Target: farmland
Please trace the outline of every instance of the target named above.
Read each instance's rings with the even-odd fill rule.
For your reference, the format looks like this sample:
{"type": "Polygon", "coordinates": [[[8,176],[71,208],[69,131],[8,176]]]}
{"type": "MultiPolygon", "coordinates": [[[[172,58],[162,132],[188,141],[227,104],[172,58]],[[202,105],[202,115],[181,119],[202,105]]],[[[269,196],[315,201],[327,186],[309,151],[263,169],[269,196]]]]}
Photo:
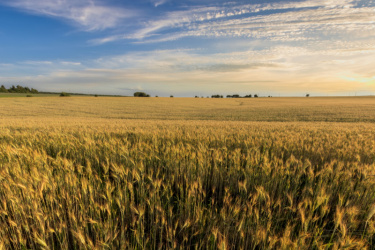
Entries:
{"type": "Polygon", "coordinates": [[[0,98],[0,245],[5,248],[83,249],[144,248],[250,249],[295,248],[306,249],[373,248],[375,244],[375,136],[375,97],[220,99],[188,98],[52,97],[34,98],[0,98]]]}
{"type": "Polygon", "coordinates": [[[174,120],[205,120],[228,121],[263,121],[273,122],[278,121],[285,122],[302,121],[309,122],[375,122],[375,97],[341,97],[327,98],[321,97],[311,98],[254,98],[224,99],[192,98],[143,98],[121,97],[72,97],[66,98],[46,97],[44,98],[0,98],[0,118],[30,118],[37,119],[54,118],[58,119],[65,118],[70,119],[82,118],[87,119],[91,118],[110,119],[174,120]]]}

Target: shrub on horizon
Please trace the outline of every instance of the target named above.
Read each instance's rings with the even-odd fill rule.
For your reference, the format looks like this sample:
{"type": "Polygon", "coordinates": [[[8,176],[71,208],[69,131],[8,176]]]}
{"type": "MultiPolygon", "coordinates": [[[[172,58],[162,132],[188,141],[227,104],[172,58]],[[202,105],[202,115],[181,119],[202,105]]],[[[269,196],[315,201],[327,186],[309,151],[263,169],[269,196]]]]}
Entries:
{"type": "Polygon", "coordinates": [[[134,95],[134,97],[149,97],[151,96],[143,92],[135,92],[134,95]]]}
{"type": "Polygon", "coordinates": [[[69,93],[63,92],[60,94],[60,97],[68,97],[71,95],[69,93]]]}

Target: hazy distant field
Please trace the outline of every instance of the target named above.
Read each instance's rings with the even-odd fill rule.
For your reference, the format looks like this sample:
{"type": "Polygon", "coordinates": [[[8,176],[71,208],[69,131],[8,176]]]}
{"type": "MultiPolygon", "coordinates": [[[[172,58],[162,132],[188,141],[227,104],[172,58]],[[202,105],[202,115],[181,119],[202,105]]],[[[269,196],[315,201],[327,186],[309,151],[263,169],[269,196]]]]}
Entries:
{"type": "Polygon", "coordinates": [[[48,118],[79,118],[126,119],[177,120],[201,120],[234,121],[282,121],[351,122],[375,122],[375,97],[369,97],[303,98],[275,98],[225,99],[191,98],[144,98],[122,97],[49,97],[45,98],[0,98],[0,118],[23,118],[27,117],[48,118]]]}
{"type": "Polygon", "coordinates": [[[375,125],[375,98],[265,98],[239,99],[87,97],[36,97],[32,98],[0,98],[0,248],[12,249],[171,249],[175,248],[212,249],[373,249],[375,245],[375,125]]]}

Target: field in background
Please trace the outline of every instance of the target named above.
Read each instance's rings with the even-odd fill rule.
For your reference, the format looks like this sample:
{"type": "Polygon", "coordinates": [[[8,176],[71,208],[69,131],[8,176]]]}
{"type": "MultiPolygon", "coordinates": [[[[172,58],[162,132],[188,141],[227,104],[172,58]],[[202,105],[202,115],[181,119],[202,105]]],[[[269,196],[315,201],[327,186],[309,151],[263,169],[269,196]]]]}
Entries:
{"type": "Polygon", "coordinates": [[[375,136],[375,98],[275,98],[231,99],[171,98],[48,97],[44,98],[0,98],[0,247],[11,248],[80,249],[147,248],[252,249],[256,248],[353,249],[374,248],[375,244],[375,136]]]}
{"type": "Polygon", "coordinates": [[[69,119],[74,118],[128,119],[165,120],[206,120],[229,121],[281,121],[286,122],[290,121],[339,122],[375,122],[375,97],[346,97],[324,98],[255,98],[225,99],[191,98],[145,98],[123,97],[66,97],[29,98],[0,98],[0,118],[54,118],[58,119],[65,118],[69,119]]]}

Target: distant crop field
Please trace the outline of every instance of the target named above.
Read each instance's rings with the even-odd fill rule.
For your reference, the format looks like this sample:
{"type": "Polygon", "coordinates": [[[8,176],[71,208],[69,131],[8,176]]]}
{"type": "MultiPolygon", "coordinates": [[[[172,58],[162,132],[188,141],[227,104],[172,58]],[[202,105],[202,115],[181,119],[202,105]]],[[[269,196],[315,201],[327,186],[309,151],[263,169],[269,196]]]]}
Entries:
{"type": "Polygon", "coordinates": [[[12,98],[0,99],[0,118],[23,118],[27,117],[42,118],[79,118],[125,119],[166,120],[206,120],[229,121],[273,121],[292,122],[296,121],[313,122],[375,122],[375,97],[346,97],[324,98],[250,98],[228,99],[194,98],[145,98],[123,97],[73,97],[22,98],[12,98]]]}
{"type": "Polygon", "coordinates": [[[0,98],[0,249],[172,249],[176,248],[211,249],[371,249],[375,247],[375,134],[374,117],[375,98],[279,98],[235,99],[68,97],[47,97],[43,98],[0,98]]]}

